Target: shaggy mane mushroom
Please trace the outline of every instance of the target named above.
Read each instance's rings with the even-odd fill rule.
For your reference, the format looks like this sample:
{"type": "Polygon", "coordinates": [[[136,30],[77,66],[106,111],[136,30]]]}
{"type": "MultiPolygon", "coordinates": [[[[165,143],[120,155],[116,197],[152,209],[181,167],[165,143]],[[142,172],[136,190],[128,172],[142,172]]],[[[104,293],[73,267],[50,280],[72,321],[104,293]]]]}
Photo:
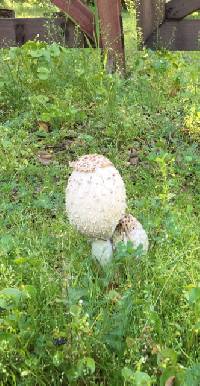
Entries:
{"type": "Polygon", "coordinates": [[[94,244],[92,249],[94,250],[93,256],[103,264],[104,256],[106,261],[112,258],[111,247],[112,245],[110,241],[116,227],[126,210],[126,195],[124,183],[118,171],[114,166],[111,161],[102,155],[94,154],[89,154],[81,157],[76,161],[69,163],[73,170],[68,182],[66,193],[66,209],[70,223],[81,233],[93,239],[94,244]],[[105,247],[104,249],[102,241],[105,241],[105,247]]]}

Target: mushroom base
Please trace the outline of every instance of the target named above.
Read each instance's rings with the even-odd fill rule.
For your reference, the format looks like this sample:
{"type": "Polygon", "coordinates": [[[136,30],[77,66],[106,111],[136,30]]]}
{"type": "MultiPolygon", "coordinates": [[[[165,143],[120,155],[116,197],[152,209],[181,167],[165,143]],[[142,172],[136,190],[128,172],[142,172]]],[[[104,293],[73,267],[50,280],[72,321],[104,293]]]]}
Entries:
{"type": "Polygon", "coordinates": [[[101,266],[104,266],[108,264],[112,261],[113,254],[113,250],[111,241],[110,240],[104,241],[106,240],[94,240],[92,243],[92,258],[96,260],[100,263],[101,266]]]}

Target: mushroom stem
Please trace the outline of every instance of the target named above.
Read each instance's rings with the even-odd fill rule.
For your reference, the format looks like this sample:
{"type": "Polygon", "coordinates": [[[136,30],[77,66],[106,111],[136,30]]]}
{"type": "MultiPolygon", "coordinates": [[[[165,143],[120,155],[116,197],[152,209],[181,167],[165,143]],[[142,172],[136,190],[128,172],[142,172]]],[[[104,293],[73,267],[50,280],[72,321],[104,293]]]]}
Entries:
{"type": "Polygon", "coordinates": [[[103,266],[104,266],[111,262],[113,255],[113,251],[112,242],[109,240],[105,240],[97,239],[92,241],[92,255],[93,259],[98,261],[102,267],[103,266]]]}

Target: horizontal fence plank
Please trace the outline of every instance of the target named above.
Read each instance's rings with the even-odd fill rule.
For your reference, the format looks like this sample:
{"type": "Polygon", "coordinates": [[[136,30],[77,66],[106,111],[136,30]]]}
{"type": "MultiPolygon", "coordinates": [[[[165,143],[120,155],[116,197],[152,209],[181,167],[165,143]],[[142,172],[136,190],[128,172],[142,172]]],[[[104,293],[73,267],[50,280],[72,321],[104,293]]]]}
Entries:
{"type": "Polygon", "coordinates": [[[170,50],[191,51],[195,51],[200,49],[200,43],[199,39],[200,29],[200,20],[182,20],[178,21],[172,20],[168,20],[161,25],[158,30],[153,33],[145,43],[145,47],[156,49],[165,48],[170,50]]]}
{"type": "Polygon", "coordinates": [[[72,21],[68,19],[60,17],[57,17],[53,19],[47,18],[26,18],[4,19],[0,19],[0,48],[21,45],[30,40],[43,41],[49,43],[56,42],[68,47],[84,47],[85,43],[84,36],[81,31],[77,29],[72,21]]]}
{"type": "Polygon", "coordinates": [[[0,48],[5,47],[14,46],[16,43],[15,24],[14,23],[15,19],[0,19],[0,48]]]}
{"type": "Polygon", "coordinates": [[[195,11],[199,9],[200,9],[200,0],[172,0],[166,4],[166,18],[169,19],[180,19],[185,17],[195,11]]]}

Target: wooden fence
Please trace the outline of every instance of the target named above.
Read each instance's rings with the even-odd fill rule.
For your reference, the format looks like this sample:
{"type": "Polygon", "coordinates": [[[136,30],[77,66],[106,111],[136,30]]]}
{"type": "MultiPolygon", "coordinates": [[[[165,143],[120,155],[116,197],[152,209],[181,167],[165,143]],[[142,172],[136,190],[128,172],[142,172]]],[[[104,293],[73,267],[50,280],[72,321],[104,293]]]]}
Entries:
{"type": "MultiPolygon", "coordinates": [[[[64,14],[59,13],[53,18],[15,18],[13,11],[5,10],[0,10],[0,47],[21,45],[30,40],[41,40],[49,43],[54,41],[68,47],[86,47],[88,41],[95,45],[98,39],[99,46],[108,51],[108,69],[111,73],[117,67],[123,74],[125,67],[125,60],[123,40],[123,32],[121,18],[121,0],[96,0],[99,17],[99,22],[101,34],[98,38],[96,33],[95,16],[91,10],[80,0],[51,0],[64,14]]],[[[154,49],[164,48],[172,50],[199,50],[200,46],[200,20],[189,20],[184,18],[195,11],[200,9],[200,0],[171,0],[167,2],[164,0],[135,0],[138,24],[138,28],[141,32],[141,44],[154,49]]]]}
{"type": "Polygon", "coordinates": [[[166,3],[166,0],[136,0],[138,24],[141,30],[142,44],[147,47],[155,49],[164,48],[164,47],[170,50],[200,50],[200,20],[188,19],[184,18],[193,12],[200,9],[200,0],[172,0],[166,3]]]}
{"type": "Polygon", "coordinates": [[[88,46],[88,40],[92,46],[98,44],[102,49],[106,50],[108,59],[107,64],[107,68],[109,72],[113,72],[117,67],[122,74],[125,70],[125,60],[123,38],[123,33],[121,17],[121,0],[96,0],[99,16],[100,36],[96,33],[95,16],[93,12],[80,0],[52,0],[52,3],[58,7],[67,17],[53,19],[41,18],[21,19],[13,17],[13,14],[9,15],[4,11],[4,19],[0,17],[0,47],[3,47],[23,44],[29,40],[39,40],[48,42],[56,41],[68,47],[83,47],[88,46]],[[77,29],[75,25],[79,25],[78,39],[77,36],[77,29]]]}
{"type": "Polygon", "coordinates": [[[72,21],[60,12],[56,14],[51,18],[15,18],[15,14],[14,11],[7,10],[3,9],[4,10],[0,10],[0,48],[8,47],[13,46],[19,46],[25,43],[30,40],[37,40],[44,41],[48,43],[56,42],[70,48],[77,47],[86,47],[87,43],[83,33],[80,31],[72,21]]]}

